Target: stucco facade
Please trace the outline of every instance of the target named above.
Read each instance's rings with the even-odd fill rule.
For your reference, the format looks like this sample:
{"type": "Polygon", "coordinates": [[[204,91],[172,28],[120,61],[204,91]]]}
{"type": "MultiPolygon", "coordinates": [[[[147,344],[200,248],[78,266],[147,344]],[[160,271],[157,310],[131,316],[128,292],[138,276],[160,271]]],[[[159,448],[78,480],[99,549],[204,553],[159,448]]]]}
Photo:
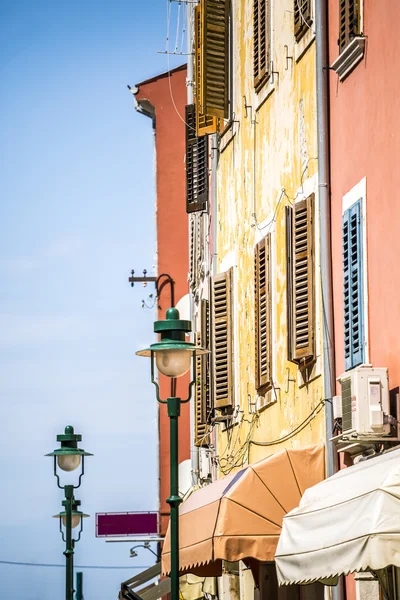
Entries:
{"type": "Polygon", "coordinates": [[[284,447],[296,447],[325,441],[322,372],[321,305],[319,290],[319,255],[315,68],[315,45],[312,26],[299,43],[295,43],[290,2],[273,2],[271,16],[271,74],[257,94],[253,87],[253,1],[242,2],[232,1],[232,122],[221,135],[220,154],[216,173],[217,191],[212,217],[217,220],[214,258],[215,272],[219,273],[233,266],[234,356],[235,384],[234,415],[231,427],[217,426],[217,462],[220,476],[248,462],[254,462],[284,447]],[[287,272],[285,206],[291,206],[314,192],[314,244],[315,334],[316,359],[309,372],[287,359],[287,272]],[[259,397],[255,388],[254,273],[254,247],[267,233],[271,233],[272,341],[272,385],[263,398],[259,397]],[[245,448],[236,461],[240,448],[245,448]],[[296,430],[305,421],[305,427],[296,430]]]}
{"type": "MultiPolygon", "coordinates": [[[[183,115],[186,102],[186,64],[173,70],[137,84],[135,97],[139,111],[152,118],[155,137],[156,216],[156,258],[158,275],[167,274],[174,280],[175,305],[188,293],[187,273],[188,269],[188,230],[185,206],[185,172],[184,167],[185,145],[185,132],[179,114],[183,115]]],[[[159,437],[159,534],[164,537],[168,524],[170,511],[166,499],[170,496],[169,421],[165,405],[159,405],[158,415],[159,437]]],[[[179,463],[190,458],[190,411],[188,405],[182,405],[179,438],[179,463]]],[[[158,319],[165,319],[165,311],[171,306],[170,288],[166,284],[158,300],[158,319]]],[[[160,374],[160,392],[162,399],[171,395],[170,380],[160,374]]],[[[188,376],[179,379],[177,383],[177,393],[187,397],[188,376]]]]}

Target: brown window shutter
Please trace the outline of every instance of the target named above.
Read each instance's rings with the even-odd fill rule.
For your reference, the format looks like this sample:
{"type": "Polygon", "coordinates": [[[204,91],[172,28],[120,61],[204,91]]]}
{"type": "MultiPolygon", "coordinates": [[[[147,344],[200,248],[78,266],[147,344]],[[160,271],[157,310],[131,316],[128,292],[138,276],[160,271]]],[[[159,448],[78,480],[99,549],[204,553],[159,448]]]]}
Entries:
{"type": "Polygon", "coordinates": [[[186,209],[188,213],[199,211],[205,211],[207,208],[208,192],[208,141],[206,137],[199,138],[196,133],[196,123],[195,104],[185,106],[186,134],[186,209]]]}
{"type": "Polygon", "coordinates": [[[233,268],[228,271],[212,277],[212,310],[211,314],[212,328],[212,358],[213,362],[214,404],[214,408],[234,407],[234,373],[233,350],[233,309],[232,278],[233,268]]]}
{"type": "Polygon", "coordinates": [[[253,61],[254,83],[255,88],[258,89],[266,80],[270,73],[270,47],[271,43],[270,34],[271,29],[270,24],[270,0],[253,0],[253,28],[254,32],[253,43],[253,50],[254,54],[253,61]]]}
{"type": "Polygon", "coordinates": [[[202,79],[201,68],[202,52],[201,29],[201,19],[200,6],[195,6],[195,16],[194,20],[195,24],[195,85],[196,107],[196,131],[198,137],[208,134],[215,133],[217,130],[217,117],[205,115],[202,111],[201,102],[201,94],[202,79]]]}
{"type": "Polygon", "coordinates": [[[286,235],[286,286],[287,308],[287,357],[289,361],[293,361],[293,235],[292,231],[293,219],[293,209],[289,206],[285,206],[285,213],[286,235]]]}
{"type": "Polygon", "coordinates": [[[314,196],[313,194],[306,199],[295,203],[293,210],[293,329],[293,361],[311,361],[314,357],[314,323],[315,319],[314,310],[314,223],[313,215],[314,196]]]}
{"type": "Polygon", "coordinates": [[[271,286],[271,235],[269,234],[255,246],[255,259],[254,263],[255,269],[255,325],[256,387],[257,391],[262,392],[266,391],[272,384],[272,367],[271,363],[272,355],[272,336],[271,323],[272,309],[271,286]]]}
{"type": "MultiPolygon", "coordinates": [[[[195,415],[195,446],[208,446],[210,442],[208,424],[211,416],[212,406],[210,388],[210,354],[196,357],[196,392],[195,415]]],[[[204,348],[209,349],[210,340],[209,319],[209,305],[208,300],[202,299],[200,303],[200,331],[196,336],[196,343],[204,348]]]]}
{"type": "Polygon", "coordinates": [[[229,53],[229,14],[228,10],[229,0],[203,0],[201,14],[202,49],[201,70],[202,79],[200,104],[203,113],[217,117],[228,119],[229,115],[228,103],[229,87],[228,57],[229,53]]]}
{"type": "Polygon", "coordinates": [[[197,249],[196,238],[196,225],[194,215],[188,218],[190,219],[189,247],[189,286],[192,291],[194,291],[196,287],[197,275],[197,260],[196,253],[197,249]]]}
{"type": "Polygon", "coordinates": [[[311,0],[294,0],[294,36],[297,43],[309,29],[312,23],[311,12],[311,0]]]}
{"type": "Polygon", "coordinates": [[[351,41],[354,36],[361,34],[360,17],[360,0],[340,0],[339,27],[339,37],[338,42],[340,51],[342,51],[351,41]]]}

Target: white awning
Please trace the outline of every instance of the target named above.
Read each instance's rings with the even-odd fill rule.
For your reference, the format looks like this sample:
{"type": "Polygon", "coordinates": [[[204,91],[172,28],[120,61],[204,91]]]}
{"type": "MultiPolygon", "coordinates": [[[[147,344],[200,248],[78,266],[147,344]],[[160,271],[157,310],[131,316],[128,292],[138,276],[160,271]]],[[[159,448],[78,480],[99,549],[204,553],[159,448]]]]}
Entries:
{"type": "Polygon", "coordinates": [[[279,583],[283,585],[298,583],[308,583],[322,579],[330,579],[339,575],[368,570],[376,571],[390,565],[400,566],[400,448],[343,470],[305,491],[298,507],[285,515],[275,558],[279,583]]]}

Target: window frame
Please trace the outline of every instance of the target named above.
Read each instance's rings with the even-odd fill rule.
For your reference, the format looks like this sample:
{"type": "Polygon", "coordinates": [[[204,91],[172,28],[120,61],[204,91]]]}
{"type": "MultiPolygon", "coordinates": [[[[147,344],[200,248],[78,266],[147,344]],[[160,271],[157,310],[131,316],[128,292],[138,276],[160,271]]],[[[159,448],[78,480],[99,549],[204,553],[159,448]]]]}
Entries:
{"type": "MultiPolygon", "coordinates": [[[[210,354],[196,355],[196,373],[194,418],[195,422],[195,434],[194,445],[198,447],[208,447],[210,443],[210,433],[209,424],[213,410],[210,370],[210,354]]],[[[203,298],[200,300],[199,313],[199,317],[200,325],[199,330],[196,334],[196,344],[208,350],[210,349],[210,336],[211,332],[210,325],[210,307],[208,299],[203,298]]]]}
{"type": "Polygon", "coordinates": [[[257,94],[268,80],[269,80],[271,73],[272,32],[272,0],[253,0],[253,80],[255,90],[257,94]],[[262,41],[265,35],[265,44],[266,48],[265,53],[265,64],[264,68],[256,67],[256,56],[258,65],[261,60],[260,56],[263,45],[262,41]],[[264,6],[265,14],[265,30],[262,30],[260,25],[262,10],[262,6],[264,6]]]}
{"type": "Polygon", "coordinates": [[[286,254],[287,276],[287,308],[288,330],[287,340],[288,360],[302,366],[312,364],[316,359],[316,339],[315,262],[315,196],[313,192],[305,198],[296,201],[293,207],[286,207],[286,254]],[[304,270],[300,262],[305,260],[307,264],[307,301],[308,311],[307,315],[308,339],[308,345],[300,344],[296,347],[297,341],[296,332],[300,326],[301,299],[296,298],[296,289],[304,289],[304,270]],[[304,250],[304,239],[301,246],[299,240],[299,248],[303,248],[303,250],[296,253],[296,234],[300,237],[301,223],[296,222],[299,212],[305,208],[307,215],[307,248],[304,250]]]}
{"type": "MultiPolygon", "coordinates": [[[[369,364],[369,331],[368,308],[368,263],[366,221],[367,215],[366,208],[366,178],[364,177],[342,197],[342,216],[357,203],[360,202],[361,216],[360,223],[361,231],[362,263],[361,267],[362,275],[362,288],[361,292],[362,302],[363,334],[363,363],[357,364],[369,364]]],[[[346,367],[345,357],[343,357],[345,370],[348,371],[355,367],[356,365],[346,367]]],[[[344,287],[342,293],[342,310],[344,311],[344,287]]],[[[343,275],[344,271],[342,262],[341,270],[342,274],[342,286],[343,284],[343,275]]],[[[344,349],[344,329],[343,332],[343,355],[345,354],[344,349]]],[[[343,259],[343,239],[342,241],[342,261],[343,259]]],[[[343,314],[343,327],[344,325],[344,313],[343,314]]]]}
{"type": "Polygon", "coordinates": [[[214,408],[219,410],[224,409],[233,409],[235,405],[235,374],[234,351],[234,316],[233,293],[233,266],[226,271],[213,276],[211,279],[211,304],[210,308],[211,328],[212,364],[213,396],[213,400],[214,408]],[[226,366],[226,384],[222,386],[218,376],[225,370],[216,362],[223,353],[222,362],[225,358],[226,366]],[[225,316],[219,306],[217,315],[216,297],[221,304],[221,295],[225,295],[225,316]],[[226,322],[226,342],[224,339],[224,322],[226,322]],[[226,389],[226,394],[222,393],[221,389],[226,389]],[[225,351],[221,349],[225,343],[225,351]],[[223,284],[225,285],[225,291],[222,290],[223,284]]]}
{"type": "Polygon", "coordinates": [[[272,257],[272,251],[271,246],[272,234],[268,233],[262,240],[255,245],[254,250],[254,308],[255,330],[255,386],[258,394],[263,395],[272,388],[273,384],[272,377],[273,371],[272,358],[272,269],[271,265],[272,257]],[[262,331],[262,324],[265,320],[265,332],[262,331]],[[264,374],[263,374],[261,364],[265,362],[264,374]],[[263,347],[263,338],[265,338],[265,350],[263,347]]]}
{"type": "Polygon", "coordinates": [[[293,0],[294,4],[293,11],[293,15],[294,35],[296,43],[299,43],[300,41],[309,30],[313,22],[312,15],[312,0],[293,0]],[[306,8],[305,12],[303,12],[303,4],[306,4],[306,8]],[[296,24],[296,16],[298,13],[297,22],[296,24]]]}

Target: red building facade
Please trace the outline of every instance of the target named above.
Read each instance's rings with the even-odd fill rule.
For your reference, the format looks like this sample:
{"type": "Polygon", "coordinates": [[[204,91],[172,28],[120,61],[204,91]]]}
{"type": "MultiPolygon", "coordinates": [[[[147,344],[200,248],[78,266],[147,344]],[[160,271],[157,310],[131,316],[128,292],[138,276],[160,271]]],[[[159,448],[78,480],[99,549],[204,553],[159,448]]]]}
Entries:
{"type": "MultiPolygon", "coordinates": [[[[336,377],[362,364],[388,368],[391,395],[395,394],[400,385],[400,340],[398,333],[400,322],[400,264],[397,247],[398,227],[400,220],[400,204],[397,199],[397,187],[400,182],[400,170],[396,164],[400,151],[400,102],[397,67],[400,42],[396,25],[400,16],[400,5],[396,2],[386,3],[385,11],[375,0],[329,0],[329,45],[330,83],[330,135],[332,254],[335,332],[336,377]]],[[[348,600],[361,596],[353,577],[346,578],[346,593],[348,600]]],[[[337,393],[342,394],[338,384],[337,393]]]]}
{"type": "MultiPolygon", "coordinates": [[[[152,119],[155,134],[156,174],[156,234],[158,275],[168,274],[173,280],[175,306],[188,292],[188,220],[186,210],[185,167],[185,128],[181,118],[185,116],[186,94],[186,64],[142,82],[136,85],[135,96],[138,111],[152,119]]],[[[159,534],[165,536],[169,520],[169,507],[165,500],[169,495],[169,456],[169,420],[165,405],[159,405],[158,417],[159,431],[159,534]]],[[[190,413],[189,404],[183,404],[179,421],[179,463],[190,458],[190,413]]],[[[171,287],[165,284],[162,288],[158,302],[158,319],[164,319],[166,310],[171,306],[171,287]]],[[[185,376],[177,380],[176,395],[187,398],[189,378],[185,376]]],[[[161,398],[167,398],[171,393],[171,380],[159,375],[161,398]]]]}

